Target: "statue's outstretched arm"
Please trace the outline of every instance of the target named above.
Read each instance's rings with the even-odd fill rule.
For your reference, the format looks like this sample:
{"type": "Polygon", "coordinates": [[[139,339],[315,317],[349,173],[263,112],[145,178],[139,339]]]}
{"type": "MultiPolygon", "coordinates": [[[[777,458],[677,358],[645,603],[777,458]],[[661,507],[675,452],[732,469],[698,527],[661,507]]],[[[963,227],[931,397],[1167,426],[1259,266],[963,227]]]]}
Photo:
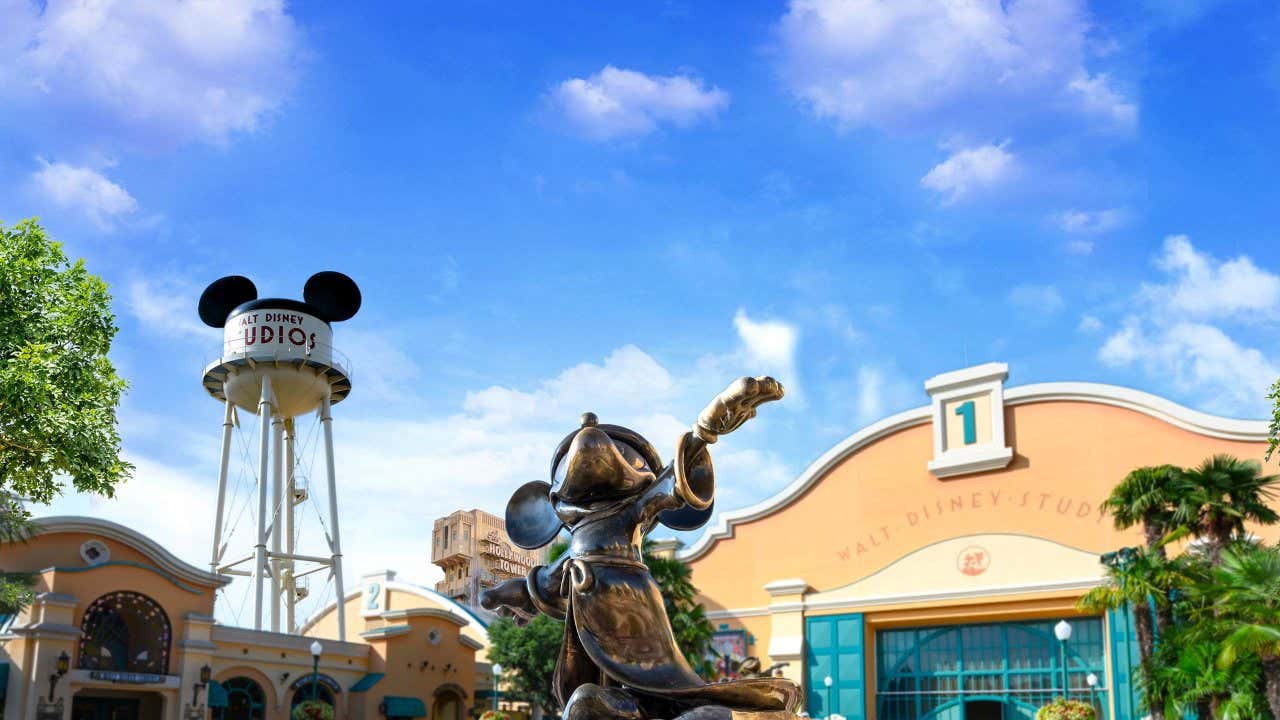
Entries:
{"type": "Polygon", "coordinates": [[[552,564],[535,566],[525,578],[514,578],[482,591],[480,598],[480,605],[505,617],[510,617],[519,625],[524,625],[540,611],[556,619],[563,619],[566,611],[565,599],[559,595],[564,562],[567,557],[567,553],[552,564]]]}

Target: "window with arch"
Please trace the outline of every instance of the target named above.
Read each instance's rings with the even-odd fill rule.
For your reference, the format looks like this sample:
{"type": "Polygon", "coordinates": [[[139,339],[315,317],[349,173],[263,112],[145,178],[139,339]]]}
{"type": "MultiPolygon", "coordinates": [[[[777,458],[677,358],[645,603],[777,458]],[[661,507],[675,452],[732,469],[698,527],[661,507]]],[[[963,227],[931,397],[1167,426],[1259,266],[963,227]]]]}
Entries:
{"type": "MultiPolygon", "coordinates": [[[[297,688],[293,695],[291,703],[291,708],[295,707],[301,703],[312,699],[313,695],[313,690],[312,686],[309,682],[297,688]]],[[[332,691],[324,683],[318,683],[314,689],[315,699],[336,708],[336,702],[332,691]]]]}
{"type": "Polygon", "coordinates": [[[260,685],[251,678],[238,676],[221,683],[226,693],[226,706],[213,709],[213,720],[262,720],[265,716],[265,695],[260,685]]]}
{"type": "Polygon", "coordinates": [[[136,592],[116,591],[100,597],[91,603],[82,618],[77,668],[93,670],[108,670],[158,674],[168,674],[171,631],[169,619],[161,607],[149,597],[136,592]]]}

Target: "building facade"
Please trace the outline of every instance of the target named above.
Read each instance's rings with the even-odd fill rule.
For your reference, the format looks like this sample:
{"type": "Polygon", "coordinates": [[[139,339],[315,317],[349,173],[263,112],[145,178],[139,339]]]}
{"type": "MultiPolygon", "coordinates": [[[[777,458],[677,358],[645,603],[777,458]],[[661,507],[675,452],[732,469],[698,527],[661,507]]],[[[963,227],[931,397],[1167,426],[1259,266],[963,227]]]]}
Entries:
{"type": "MultiPolygon", "coordinates": [[[[840,715],[851,720],[1030,720],[1039,705],[1067,689],[1073,698],[1095,702],[1107,719],[1137,720],[1132,615],[1086,616],[1075,611],[1076,600],[1102,580],[1099,554],[1142,543],[1138,531],[1120,533],[1097,508],[1116,483],[1135,467],[1167,463],[1189,467],[1218,452],[1261,461],[1266,450],[1266,423],[1209,416],[1137,390],[1086,383],[1049,383],[1005,389],[1006,367],[995,363],[936,376],[924,384],[932,403],[889,417],[860,430],[829,450],[784,491],[750,508],[729,512],[678,555],[690,564],[709,616],[718,628],[715,645],[727,659],[754,655],[804,686],[811,716],[840,715]],[[1053,628],[1065,619],[1073,631],[1065,644],[1059,642],[1053,628]]],[[[1274,541],[1275,528],[1263,528],[1257,534],[1274,541]]]]}
{"type": "Polygon", "coordinates": [[[459,510],[435,521],[433,529],[431,561],[444,572],[444,578],[435,585],[438,592],[471,608],[477,607],[480,591],[510,578],[523,577],[535,566],[545,561],[546,549],[526,550],[515,546],[508,538],[504,519],[480,510],[475,509],[468,511],[459,510]]]}
{"type": "Polygon", "coordinates": [[[477,676],[488,677],[487,638],[483,624],[462,607],[428,589],[394,582],[394,572],[379,573],[348,597],[348,632],[355,629],[358,642],[338,642],[333,605],[317,616],[299,636],[221,625],[213,619],[217,591],[231,580],[187,564],[150,539],[126,527],[95,518],[59,517],[38,520],[39,533],[27,542],[0,545],[0,568],[33,575],[36,593],[33,604],[0,624],[0,686],[5,718],[49,720],[288,720],[294,704],[313,697],[334,706],[337,719],[415,718],[464,720],[476,706],[477,676]],[[313,674],[312,642],[321,642],[317,668],[313,674]]]}

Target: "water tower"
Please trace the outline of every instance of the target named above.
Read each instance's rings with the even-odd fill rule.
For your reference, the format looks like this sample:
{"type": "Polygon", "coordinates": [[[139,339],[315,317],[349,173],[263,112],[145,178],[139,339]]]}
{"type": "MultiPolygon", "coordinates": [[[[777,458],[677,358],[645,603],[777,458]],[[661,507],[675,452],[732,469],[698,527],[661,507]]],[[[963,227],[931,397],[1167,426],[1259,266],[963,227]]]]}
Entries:
{"type": "MultiPolygon", "coordinates": [[[[244,276],[228,276],[210,283],[199,300],[199,316],[205,324],[225,330],[221,355],[204,369],[203,384],[208,393],[225,405],[211,568],[214,572],[252,578],[254,629],[263,629],[264,591],[269,583],[270,631],[294,632],[296,628],[295,608],[306,591],[301,578],[328,569],[336,595],[339,639],[345,640],[341,545],[337,508],[331,406],[345,398],[352,389],[347,366],[332,345],[332,323],[351,319],[362,304],[359,288],[347,275],[326,270],[310,277],[304,286],[303,301],[279,298],[259,299],[253,282],[244,276]],[[296,418],[316,412],[323,434],[323,460],[328,499],[327,554],[299,554],[295,508],[308,499],[307,490],[298,484],[296,418]],[[232,548],[235,530],[224,525],[229,519],[227,490],[235,430],[240,410],[258,416],[256,471],[252,474],[256,491],[256,528],[251,547],[232,548]]],[[[247,508],[252,508],[251,498],[245,498],[247,508]]]]}

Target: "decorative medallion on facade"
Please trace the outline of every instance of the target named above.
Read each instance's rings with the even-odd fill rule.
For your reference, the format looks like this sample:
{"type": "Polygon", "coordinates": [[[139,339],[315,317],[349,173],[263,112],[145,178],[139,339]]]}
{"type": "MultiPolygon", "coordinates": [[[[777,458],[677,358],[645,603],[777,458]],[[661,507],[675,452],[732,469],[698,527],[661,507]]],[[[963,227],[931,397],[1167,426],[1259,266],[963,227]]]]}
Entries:
{"type": "Polygon", "coordinates": [[[930,472],[940,478],[1004,468],[1012,461],[1013,449],[1005,445],[1003,383],[1009,373],[1004,363],[989,363],[934,376],[925,382],[925,388],[931,398],[934,446],[934,456],[928,465],[930,472]]]}
{"type": "Polygon", "coordinates": [[[990,553],[986,548],[979,546],[968,546],[959,553],[956,560],[957,569],[964,575],[977,576],[986,572],[990,565],[991,559],[990,553]]]}

